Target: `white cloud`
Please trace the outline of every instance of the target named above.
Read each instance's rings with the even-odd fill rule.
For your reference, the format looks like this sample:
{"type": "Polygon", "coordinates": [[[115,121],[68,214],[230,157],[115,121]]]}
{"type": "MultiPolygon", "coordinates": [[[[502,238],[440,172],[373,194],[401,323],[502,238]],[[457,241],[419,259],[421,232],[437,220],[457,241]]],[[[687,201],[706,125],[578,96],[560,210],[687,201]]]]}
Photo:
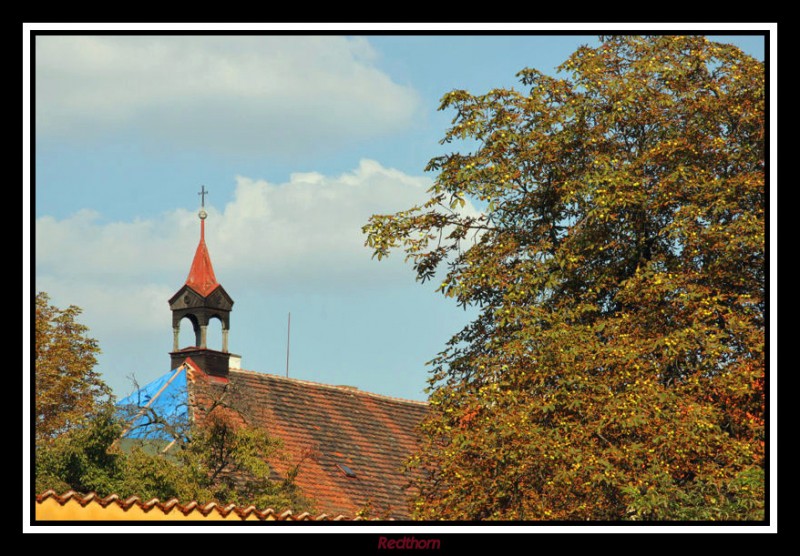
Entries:
{"type": "MultiPolygon", "coordinates": [[[[373,213],[395,213],[425,201],[430,178],[410,176],[370,160],[363,160],[355,171],[332,177],[316,173],[296,173],[280,185],[239,175],[233,199],[220,209],[210,205],[206,222],[206,240],[218,280],[234,295],[245,290],[277,291],[348,290],[400,282],[412,283],[413,274],[400,253],[380,263],[371,259],[361,228],[373,213]]],[[[56,305],[74,304],[84,308],[93,328],[147,330],[162,321],[167,300],[185,281],[199,237],[199,222],[195,213],[180,208],[155,220],[103,223],[96,212],[82,211],[62,221],[47,216],[36,219],[36,288],[50,293],[56,305]]]]}
{"type": "Polygon", "coordinates": [[[42,136],[62,135],[91,137],[127,130],[166,141],[218,150],[282,153],[325,148],[328,143],[361,139],[406,128],[420,105],[416,91],[397,84],[373,65],[378,55],[364,38],[329,36],[40,36],[36,37],[36,130],[42,136]]]}
{"type": "Polygon", "coordinates": [[[328,271],[350,275],[363,269],[363,264],[369,261],[369,252],[363,245],[364,239],[361,228],[373,213],[402,210],[422,201],[430,181],[426,178],[412,177],[395,170],[385,168],[373,161],[363,160],[355,171],[331,178],[315,173],[294,173],[288,183],[279,185],[238,176],[234,201],[226,206],[219,229],[219,241],[225,245],[222,255],[222,262],[232,267],[244,265],[249,271],[264,276],[292,275],[313,273],[322,265],[329,266],[328,271]],[[256,238],[264,257],[254,258],[251,246],[240,238],[256,238]]]}

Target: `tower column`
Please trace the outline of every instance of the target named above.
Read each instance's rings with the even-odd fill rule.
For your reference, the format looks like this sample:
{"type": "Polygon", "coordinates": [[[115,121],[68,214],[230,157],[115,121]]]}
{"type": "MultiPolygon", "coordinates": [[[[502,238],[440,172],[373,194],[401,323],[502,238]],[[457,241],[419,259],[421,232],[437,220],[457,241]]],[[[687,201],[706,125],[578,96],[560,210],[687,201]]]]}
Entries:
{"type": "Polygon", "coordinates": [[[199,347],[203,348],[207,348],[207,326],[208,325],[204,324],[200,326],[200,340],[199,347]]]}
{"type": "Polygon", "coordinates": [[[179,327],[174,326],[173,329],[173,350],[174,352],[178,351],[179,347],[179,327]]]}
{"type": "Polygon", "coordinates": [[[221,351],[227,353],[228,351],[228,329],[223,327],[222,332],[222,346],[221,351]]]}

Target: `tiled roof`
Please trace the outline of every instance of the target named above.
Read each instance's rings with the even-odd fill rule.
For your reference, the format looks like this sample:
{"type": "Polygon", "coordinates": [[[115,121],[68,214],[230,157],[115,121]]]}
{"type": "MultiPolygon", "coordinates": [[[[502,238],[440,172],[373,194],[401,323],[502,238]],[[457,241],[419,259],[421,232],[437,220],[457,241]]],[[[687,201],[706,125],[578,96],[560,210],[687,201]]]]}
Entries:
{"type": "Polygon", "coordinates": [[[202,372],[190,372],[191,385],[199,396],[214,395],[213,389],[228,388],[228,402],[239,406],[252,424],[265,428],[270,435],[281,439],[291,460],[269,462],[282,477],[291,465],[301,462],[296,481],[306,495],[316,500],[318,510],[331,514],[355,515],[366,508],[370,510],[369,516],[396,519],[409,519],[409,504],[408,478],[401,469],[417,446],[416,428],[428,410],[427,403],[383,396],[341,386],[333,386],[250,371],[230,369],[227,384],[211,380],[202,372]]]}
{"type": "Polygon", "coordinates": [[[175,499],[162,502],[157,499],[144,501],[134,496],[124,500],[115,494],[102,498],[93,493],[82,495],[74,491],[69,491],[61,495],[52,490],[48,490],[36,496],[37,507],[48,500],[54,500],[61,506],[71,503],[78,503],[81,507],[98,506],[104,509],[116,509],[112,506],[127,512],[134,508],[146,513],[157,511],[161,513],[157,516],[177,519],[188,518],[238,518],[242,520],[281,521],[361,521],[360,516],[355,518],[337,515],[301,513],[296,515],[290,510],[279,512],[272,509],[258,510],[253,506],[242,507],[232,504],[224,506],[214,503],[200,504],[195,501],[184,504],[175,499]]]}

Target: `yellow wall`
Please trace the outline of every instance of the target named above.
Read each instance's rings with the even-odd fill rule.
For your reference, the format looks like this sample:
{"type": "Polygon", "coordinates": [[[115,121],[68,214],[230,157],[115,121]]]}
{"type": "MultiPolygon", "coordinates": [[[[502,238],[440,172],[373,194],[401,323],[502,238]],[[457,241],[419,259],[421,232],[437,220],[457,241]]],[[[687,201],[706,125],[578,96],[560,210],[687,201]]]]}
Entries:
{"type": "MultiPolygon", "coordinates": [[[[135,503],[125,510],[115,502],[108,504],[105,508],[92,499],[85,507],[74,499],[67,500],[62,506],[55,498],[51,497],[36,503],[36,520],[56,521],[60,520],[81,521],[103,520],[184,521],[245,521],[232,511],[225,517],[215,508],[206,516],[195,509],[185,515],[175,506],[166,513],[156,505],[147,511],[135,503]]],[[[260,521],[259,517],[255,513],[251,513],[246,520],[251,521],[260,521]]],[[[263,520],[274,521],[275,517],[271,515],[263,520]]]]}

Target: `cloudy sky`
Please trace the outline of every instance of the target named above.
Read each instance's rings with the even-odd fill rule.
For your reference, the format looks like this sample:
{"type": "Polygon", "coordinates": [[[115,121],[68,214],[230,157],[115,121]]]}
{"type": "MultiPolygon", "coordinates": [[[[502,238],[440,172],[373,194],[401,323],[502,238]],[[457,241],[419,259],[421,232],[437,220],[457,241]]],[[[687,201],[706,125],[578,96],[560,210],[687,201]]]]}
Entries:
{"type": "MultiPolygon", "coordinates": [[[[168,371],[172,337],[168,300],[185,282],[199,237],[200,185],[208,189],[206,239],[217,278],[234,300],[229,347],[249,370],[285,374],[288,315],[291,311],[290,376],[330,384],[345,384],[387,395],[423,400],[428,369],[425,365],[473,315],[434,292],[435,286],[416,284],[412,269],[398,252],[385,261],[372,260],[360,230],[371,214],[397,212],[422,200],[434,176],[423,171],[429,159],[445,151],[439,143],[453,114],[437,112],[441,96],[458,87],[477,93],[518,84],[514,75],[525,66],[550,72],[581,44],[597,44],[594,36],[564,35],[320,34],[308,33],[290,35],[70,34],[37,35],[32,66],[35,145],[32,160],[36,180],[25,183],[34,214],[31,263],[36,291],[48,291],[55,306],[77,305],[102,350],[98,368],[119,397],[131,391],[131,377],[144,384],[168,371]]],[[[764,59],[763,37],[726,35],[717,39],[735,43],[752,55],[764,59]]],[[[209,347],[220,347],[220,332],[211,327],[209,347]]],[[[194,343],[185,321],[180,345],[194,343]]]]}

